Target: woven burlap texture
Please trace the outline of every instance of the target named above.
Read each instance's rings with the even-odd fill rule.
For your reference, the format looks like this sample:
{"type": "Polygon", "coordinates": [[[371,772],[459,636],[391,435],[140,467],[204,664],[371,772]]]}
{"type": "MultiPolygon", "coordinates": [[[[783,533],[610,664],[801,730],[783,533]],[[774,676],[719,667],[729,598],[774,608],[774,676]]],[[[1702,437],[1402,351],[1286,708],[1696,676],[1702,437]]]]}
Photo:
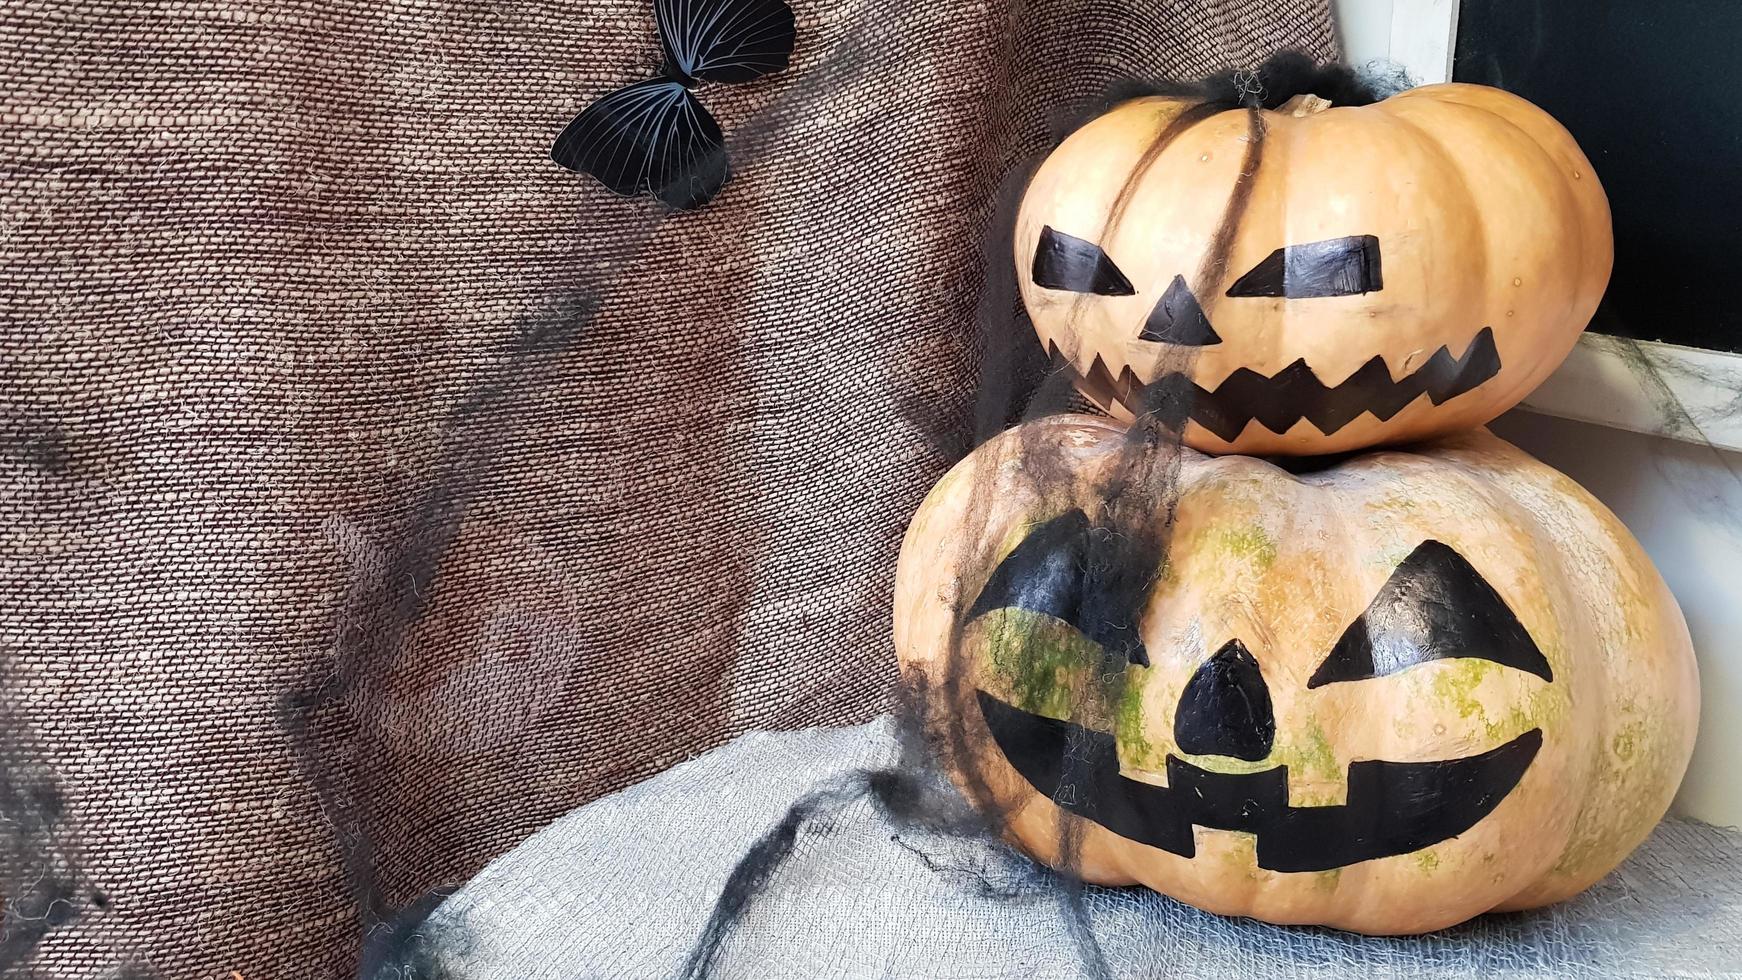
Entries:
{"type": "Polygon", "coordinates": [[[549,163],[548,142],[589,99],[651,73],[659,58],[649,0],[27,0],[0,8],[0,202],[6,342],[0,568],[6,840],[4,964],[21,976],[227,978],[343,977],[375,925],[440,885],[460,882],[558,815],[748,730],[862,721],[885,709],[893,670],[887,604],[902,527],[975,418],[985,237],[1000,190],[1048,140],[1049,119],[1121,75],[1195,77],[1288,47],[1333,54],[1327,0],[796,1],[800,39],[792,68],[764,82],[701,93],[725,128],[738,175],[708,211],[666,219],[549,163]]]}

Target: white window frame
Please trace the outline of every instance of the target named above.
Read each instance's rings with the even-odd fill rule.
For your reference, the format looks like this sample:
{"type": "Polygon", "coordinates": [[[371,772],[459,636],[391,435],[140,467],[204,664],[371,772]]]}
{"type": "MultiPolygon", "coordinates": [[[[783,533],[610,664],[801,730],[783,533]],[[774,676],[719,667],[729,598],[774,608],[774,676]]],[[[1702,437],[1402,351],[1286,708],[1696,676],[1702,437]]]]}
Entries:
{"type": "Polygon", "coordinates": [[[1357,66],[1374,61],[1388,61],[1404,67],[1418,84],[1435,84],[1450,80],[1460,4],[1459,0],[1333,0],[1346,61],[1357,66]]]}
{"type": "MultiPolygon", "coordinates": [[[[1523,408],[1539,413],[1662,437],[1709,444],[1727,450],[1742,450],[1742,413],[1734,410],[1742,401],[1742,355],[1650,341],[1635,342],[1588,332],[1562,367],[1523,402],[1523,408]],[[1641,359],[1654,371],[1638,370],[1641,359]]],[[[1332,0],[1346,61],[1357,66],[1378,60],[1399,64],[1421,85],[1451,80],[1460,0],[1332,0]]]]}

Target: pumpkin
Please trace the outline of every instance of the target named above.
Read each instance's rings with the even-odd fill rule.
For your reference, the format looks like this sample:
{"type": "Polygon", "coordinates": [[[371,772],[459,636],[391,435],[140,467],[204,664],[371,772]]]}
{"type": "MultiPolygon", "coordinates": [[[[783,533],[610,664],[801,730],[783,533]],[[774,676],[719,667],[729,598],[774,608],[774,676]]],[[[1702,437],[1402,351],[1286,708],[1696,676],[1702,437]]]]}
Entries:
{"type": "Polygon", "coordinates": [[[1388,935],[1434,931],[1490,910],[1525,909],[1567,899],[1602,878],[1643,840],[1666,811],[1690,757],[1698,712],[1697,676],[1687,628],[1661,577],[1616,518],[1572,481],[1481,429],[1407,451],[1380,451],[1301,473],[1250,457],[1213,458],[1181,449],[1174,496],[1110,529],[1116,480],[1129,437],[1110,419],[1061,416],[1025,424],[984,445],[937,484],[911,524],[899,558],[894,630],[904,677],[924,694],[926,722],[947,772],[1031,856],[1102,885],[1142,884],[1211,912],[1388,935]],[[1085,575],[1109,582],[1106,548],[1131,538],[1163,543],[1156,553],[1120,551],[1137,586],[1125,610],[1085,575]]]}
{"type": "Polygon", "coordinates": [[[1037,169],[1021,202],[1014,242],[1021,290],[1038,335],[1056,359],[1074,369],[1081,391],[1102,408],[1128,421],[1156,397],[1190,400],[1187,444],[1211,453],[1322,454],[1421,439],[1484,424],[1521,400],[1565,359],[1605,291],[1614,257],[1610,213],[1601,185],[1573,138],[1546,113],[1505,91],[1466,83],[1415,88],[1369,106],[1337,106],[1306,96],[1276,110],[1224,109],[1176,96],[1128,100],[1074,132],[1037,169]]]}

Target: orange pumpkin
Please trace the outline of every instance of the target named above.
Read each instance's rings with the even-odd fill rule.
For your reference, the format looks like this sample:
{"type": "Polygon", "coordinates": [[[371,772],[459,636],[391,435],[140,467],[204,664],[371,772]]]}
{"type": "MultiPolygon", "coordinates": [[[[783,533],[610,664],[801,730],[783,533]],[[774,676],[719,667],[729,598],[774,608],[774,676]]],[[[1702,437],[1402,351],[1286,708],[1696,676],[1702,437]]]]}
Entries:
{"type": "Polygon", "coordinates": [[[905,675],[928,692],[930,722],[946,767],[974,799],[1002,817],[1008,837],[1031,854],[1098,884],[1143,884],[1212,912],[1387,935],[1438,930],[1490,910],[1524,909],[1566,899],[1601,879],[1644,839],[1666,810],[1691,755],[1698,705],[1697,675],[1686,626],[1658,573],[1616,518],[1573,482],[1482,430],[1413,450],[1378,452],[1298,475],[1259,459],[1183,453],[1171,523],[1166,504],[1106,534],[1110,479],[1128,442],[1122,427],[1103,419],[1067,415],[1027,424],[988,443],[938,483],[913,521],[900,554],[894,637],[905,675]],[[1109,541],[1168,536],[1169,544],[1124,578],[1140,585],[1123,611],[1084,572],[1105,566],[1109,541]]]}
{"type": "Polygon", "coordinates": [[[1066,138],[1033,177],[1020,207],[1015,246],[1023,297],[1042,342],[1078,373],[1080,390],[1103,408],[1127,420],[1144,411],[1146,390],[1193,401],[1186,442],[1211,453],[1320,454],[1419,439],[1484,424],[1521,400],[1563,360],[1594,313],[1612,271],[1613,243],[1607,198],[1575,140],[1551,117],[1519,97],[1481,85],[1449,84],[1413,89],[1373,105],[1333,107],[1307,96],[1276,110],[1216,110],[1190,98],[1148,97],[1122,103],[1066,138]]]}

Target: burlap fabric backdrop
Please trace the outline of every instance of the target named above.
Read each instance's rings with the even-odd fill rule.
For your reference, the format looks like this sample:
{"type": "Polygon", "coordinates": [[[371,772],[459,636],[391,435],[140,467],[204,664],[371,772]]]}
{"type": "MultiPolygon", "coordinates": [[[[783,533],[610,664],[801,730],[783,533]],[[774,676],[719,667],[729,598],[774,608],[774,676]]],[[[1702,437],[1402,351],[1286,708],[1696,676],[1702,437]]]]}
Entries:
{"type": "Polygon", "coordinates": [[[549,164],[548,141],[586,102],[658,64],[649,0],[15,0],[0,10],[5,362],[0,578],[4,967],[21,977],[303,978],[347,975],[394,912],[469,874],[559,814],[751,728],[860,721],[883,709],[893,675],[886,608],[900,531],[928,485],[1016,393],[976,403],[981,372],[1012,373],[973,325],[988,306],[982,250],[1001,189],[1047,139],[1049,117],[1120,75],[1198,76],[1286,47],[1332,53],[1326,0],[1146,0],[1050,3],[796,0],[800,40],[792,69],[754,86],[706,88],[740,174],[707,212],[666,219],[549,164]]]}

